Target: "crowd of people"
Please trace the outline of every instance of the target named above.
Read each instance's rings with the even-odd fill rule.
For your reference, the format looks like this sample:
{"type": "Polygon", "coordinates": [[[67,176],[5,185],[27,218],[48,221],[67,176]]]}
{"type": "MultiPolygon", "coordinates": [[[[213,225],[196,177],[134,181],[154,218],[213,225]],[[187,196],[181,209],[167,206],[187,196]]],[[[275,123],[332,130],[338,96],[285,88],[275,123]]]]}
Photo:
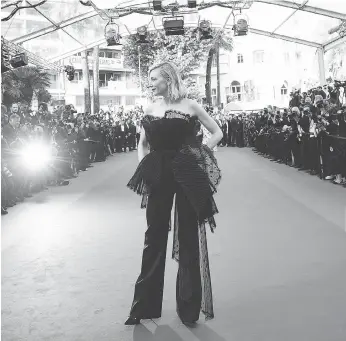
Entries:
{"type": "Polygon", "coordinates": [[[258,153],[276,162],[285,164],[296,168],[301,171],[306,171],[313,175],[317,175],[336,184],[345,186],[346,182],[346,108],[335,95],[333,88],[329,87],[324,90],[320,86],[305,93],[292,92],[289,106],[284,109],[269,106],[258,112],[231,114],[216,113],[215,119],[224,132],[224,137],[219,146],[251,147],[258,153]]]}
{"type": "Polygon", "coordinates": [[[92,167],[92,163],[105,161],[107,157],[117,153],[132,151],[136,149],[140,133],[140,119],[144,113],[142,107],[136,107],[132,110],[126,111],[121,107],[115,112],[101,110],[96,115],[78,114],[72,105],[56,107],[50,112],[46,103],[40,103],[38,111],[32,111],[26,103],[13,103],[9,109],[2,104],[1,128],[2,136],[1,172],[2,186],[1,211],[3,215],[8,213],[8,208],[13,206],[36,193],[45,189],[49,186],[64,186],[69,185],[69,180],[78,176],[78,173],[92,167]]]}
{"type": "MultiPolygon", "coordinates": [[[[136,150],[141,130],[141,122],[144,112],[142,106],[137,106],[132,110],[126,111],[121,107],[116,110],[100,111],[96,115],[78,114],[72,105],[58,106],[50,112],[46,103],[40,103],[38,111],[32,111],[26,103],[13,103],[9,109],[2,104],[1,128],[2,136],[2,167],[1,171],[2,183],[1,213],[6,215],[9,208],[49,186],[67,186],[71,178],[77,177],[79,172],[87,170],[95,162],[102,162],[115,153],[119,153],[136,150]]],[[[305,93],[293,92],[287,110],[269,106],[258,112],[244,113],[226,113],[210,106],[205,106],[206,111],[212,116],[222,129],[224,136],[218,147],[251,147],[258,153],[276,162],[285,164],[344,186],[346,182],[346,110],[330,92],[325,92],[321,87],[305,93]]],[[[208,133],[203,126],[198,126],[196,132],[202,142],[207,140],[208,133]]]]}

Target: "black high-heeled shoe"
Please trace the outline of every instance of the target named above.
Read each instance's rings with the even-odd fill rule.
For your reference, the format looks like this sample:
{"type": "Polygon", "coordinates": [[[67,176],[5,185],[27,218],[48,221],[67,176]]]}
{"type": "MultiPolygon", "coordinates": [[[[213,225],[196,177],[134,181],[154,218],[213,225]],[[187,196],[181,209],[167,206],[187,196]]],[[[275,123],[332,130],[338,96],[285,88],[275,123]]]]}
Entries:
{"type": "Polygon", "coordinates": [[[182,323],[186,326],[192,328],[196,327],[197,323],[196,322],[198,321],[183,321],[182,319],[182,323]]]}
{"type": "Polygon", "coordinates": [[[136,325],[140,324],[140,318],[131,317],[131,316],[126,320],[125,325],[136,325]]]}

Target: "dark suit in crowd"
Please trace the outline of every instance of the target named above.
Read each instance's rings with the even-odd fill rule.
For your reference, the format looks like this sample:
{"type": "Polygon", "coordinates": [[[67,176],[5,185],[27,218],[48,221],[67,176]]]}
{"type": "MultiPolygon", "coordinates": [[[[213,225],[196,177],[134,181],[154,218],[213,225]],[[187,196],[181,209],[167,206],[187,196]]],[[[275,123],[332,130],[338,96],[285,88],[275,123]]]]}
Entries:
{"type": "Polygon", "coordinates": [[[128,125],[128,132],[129,136],[128,139],[128,143],[129,149],[130,151],[136,149],[136,127],[135,125],[131,120],[128,125]]]}

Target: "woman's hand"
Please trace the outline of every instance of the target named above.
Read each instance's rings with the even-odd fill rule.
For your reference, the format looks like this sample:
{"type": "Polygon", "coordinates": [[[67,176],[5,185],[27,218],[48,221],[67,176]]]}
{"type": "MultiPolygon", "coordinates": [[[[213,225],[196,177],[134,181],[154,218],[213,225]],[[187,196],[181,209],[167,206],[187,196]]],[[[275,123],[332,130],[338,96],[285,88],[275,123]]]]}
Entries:
{"type": "Polygon", "coordinates": [[[201,123],[211,134],[211,136],[207,142],[207,146],[211,149],[213,149],[219,142],[223,137],[223,135],[222,131],[218,125],[199,104],[195,101],[191,100],[190,103],[190,109],[193,115],[197,117],[201,123]]]}

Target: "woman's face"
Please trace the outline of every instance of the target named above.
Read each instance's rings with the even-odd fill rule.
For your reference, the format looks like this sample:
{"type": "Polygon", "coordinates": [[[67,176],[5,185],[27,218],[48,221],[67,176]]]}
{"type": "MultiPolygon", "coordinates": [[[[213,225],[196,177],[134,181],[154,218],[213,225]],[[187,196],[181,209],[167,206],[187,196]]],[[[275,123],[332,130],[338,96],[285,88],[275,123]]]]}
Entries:
{"type": "Polygon", "coordinates": [[[166,80],[160,73],[160,69],[154,69],[150,74],[150,86],[152,89],[154,97],[155,96],[166,96],[168,91],[168,85],[166,80]]]}

